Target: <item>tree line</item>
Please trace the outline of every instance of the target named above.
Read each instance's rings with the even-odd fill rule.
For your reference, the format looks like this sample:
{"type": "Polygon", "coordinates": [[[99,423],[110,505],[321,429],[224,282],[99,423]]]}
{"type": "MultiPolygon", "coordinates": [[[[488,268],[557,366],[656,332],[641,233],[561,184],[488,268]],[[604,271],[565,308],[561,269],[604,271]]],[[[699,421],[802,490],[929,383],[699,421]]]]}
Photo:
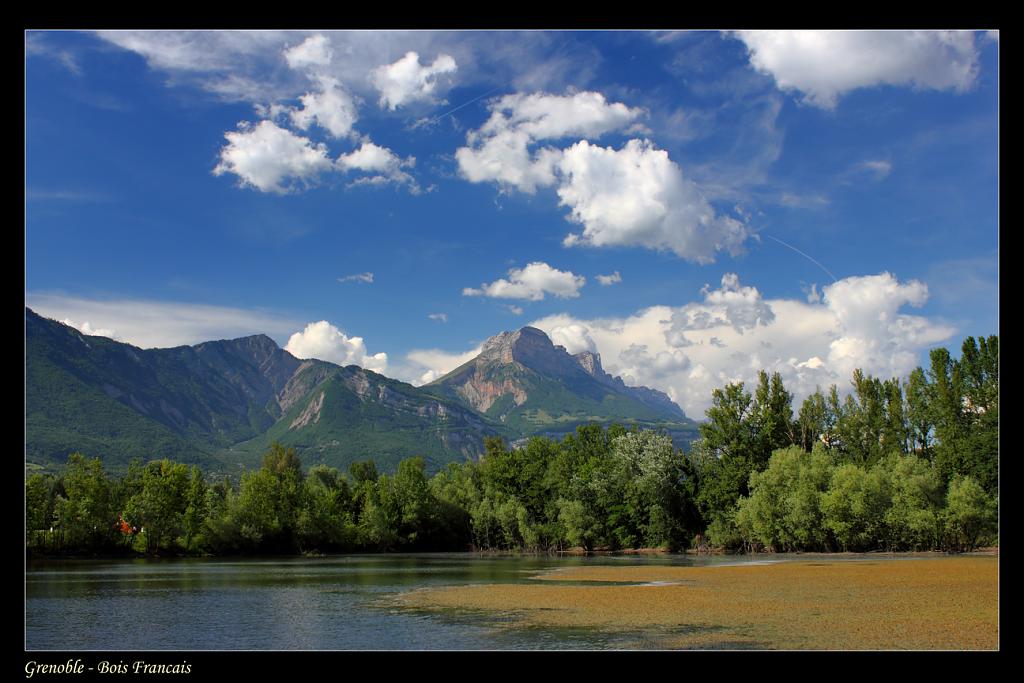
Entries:
{"type": "Polygon", "coordinates": [[[372,460],[354,463],[346,473],[322,464],[304,470],[294,450],[274,443],[258,469],[244,473],[238,482],[208,480],[198,468],[166,460],[131,464],[122,478],[110,478],[99,459],[73,454],[60,475],[34,474],[26,480],[27,543],[30,554],[252,554],[491,549],[531,550],[662,548],[674,551],[704,543],[729,549],[820,550],[966,550],[996,541],[998,486],[998,337],[965,340],[960,358],[954,361],[945,349],[932,350],[928,371],[918,368],[903,383],[854,372],[852,392],[841,401],[836,387],[810,395],[794,417],[792,399],[779,374],[761,373],[752,393],[740,382],[717,389],[689,454],[675,448],[667,434],[621,427],[582,426],[560,441],[536,436],[519,448],[509,448],[500,438],[488,438],[480,461],[453,463],[428,479],[422,457],[403,460],[393,474],[380,474],[372,460]]]}

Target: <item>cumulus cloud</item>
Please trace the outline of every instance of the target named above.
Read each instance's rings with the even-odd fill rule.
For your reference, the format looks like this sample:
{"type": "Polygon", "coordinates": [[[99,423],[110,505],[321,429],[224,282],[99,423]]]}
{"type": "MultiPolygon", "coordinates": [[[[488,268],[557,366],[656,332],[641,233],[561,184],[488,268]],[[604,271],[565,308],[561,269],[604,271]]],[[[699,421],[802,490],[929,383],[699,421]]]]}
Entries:
{"type": "Polygon", "coordinates": [[[577,354],[585,351],[596,352],[597,348],[595,342],[590,336],[587,327],[581,324],[572,323],[564,325],[555,326],[546,331],[553,344],[564,346],[569,354],[577,354]]]}
{"type": "Polygon", "coordinates": [[[284,349],[299,359],[315,358],[345,366],[353,364],[378,373],[384,373],[388,363],[387,353],[369,354],[362,337],[349,337],[337,327],[325,320],[308,324],[303,331],[293,333],[284,349]]]}
{"type": "Polygon", "coordinates": [[[923,347],[940,341],[951,333],[952,329],[931,325],[925,318],[900,314],[899,310],[906,305],[922,307],[928,298],[928,287],[917,279],[902,284],[888,272],[879,275],[847,278],[823,288],[824,303],[842,323],[841,333],[830,345],[827,360],[830,366],[844,375],[850,374],[865,360],[883,376],[904,374],[907,367],[912,368],[919,350],[923,347]]]}
{"type": "MultiPolygon", "coordinates": [[[[279,121],[305,133],[315,125],[334,139],[353,138],[360,141],[354,127],[358,117],[358,102],[335,78],[314,70],[309,76],[319,88],[299,96],[300,106],[288,106],[278,102],[256,106],[257,113],[266,118],[254,126],[246,122],[239,124],[239,131],[225,134],[230,143],[221,151],[221,163],[214,169],[215,176],[230,171],[242,178],[242,183],[265,192],[285,193],[308,187],[323,171],[360,174],[349,185],[406,185],[414,195],[422,191],[413,177],[403,169],[415,165],[415,157],[401,158],[391,150],[375,144],[364,136],[358,148],[340,155],[331,164],[326,146],[281,127],[279,121]]],[[[292,68],[328,66],[332,57],[327,38],[319,34],[282,53],[292,68]]]]}
{"type": "Polygon", "coordinates": [[[712,391],[731,382],[757,383],[757,371],[780,372],[797,405],[816,388],[836,384],[842,393],[848,392],[855,367],[879,377],[906,377],[920,362],[920,354],[952,336],[956,330],[944,322],[902,312],[906,306],[921,306],[927,298],[927,288],[918,281],[901,282],[888,272],[877,275],[847,278],[822,289],[822,302],[813,304],[800,299],[764,299],[755,287],[741,286],[735,275],[726,275],[719,289],[704,288],[702,300],[679,306],[652,306],[623,318],[580,319],[562,313],[531,322],[568,348],[583,350],[583,340],[602,356],[606,370],[631,382],[663,390],[691,416],[700,419],[710,404],[712,391]]]}
{"type": "Polygon", "coordinates": [[[374,274],[371,272],[363,272],[365,273],[352,274],[338,278],[338,282],[343,283],[356,281],[354,282],[373,283],[374,281],[374,274]]]}
{"type": "Polygon", "coordinates": [[[508,95],[491,102],[491,116],[483,126],[467,134],[467,145],[455,151],[461,175],[471,182],[497,182],[505,192],[514,189],[531,195],[540,187],[555,186],[562,205],[570,208],[569,220],[583,225],[583,232],[567,236],[565,246],[638,246],[671,251],[684,258],[701,263],[713,262],[716,251],[738,253],[749,232],[741,222],[717,214],[691,179],[685,178],[680,168],[648,140],[631,139],[619,150],[597,146],[584,139],[565,149],[538,145],[539,141],[584,137],[593,138],[614,131],[634,132],[645,110],[607,101],[601,92],[583,92],[561,96],[542,93],[508,95]]]}
{"type": "Polygon", "coordinates": [[[113,335],[115,339],[143,348],[162,348],[195,344],[206,341],[235,338],[257,334],[267,334],[280,339],[296,328],[297,322],[287,317],[262,311],[219,306],[163,301],[132,299],[97,300],[54,294],[28,292],[26,296],[26,305],[42,316],[70,324],[86,334],[113,335]],[[71,321],[88,321],[78,325],[71,321]]]}
{"type": "Polygon", "coordinates": [[[389,65],[383,65],[373,70],[370,75],[371,81],[380,93],[379,106],[394,111],[400,106],[413,102],[421,101],[432,102],[438,85],[439,76],[453,73],[458,69],[455,59],[447,54],[440,54],[430,66],[420,64],[419,55],[413,50],[397,61],[389,65]]]}
{"type": "Polygon", "coordinates": [[[491,116],[479,130],[470,133],[466,139],[471,143],[510,130],[523,133],[532,141],[570,137],[598,137],[606,133],[625,128],[645,114],[642,108],[631,108],[622,103],[608,103],[603,93],[587,91],[562,96],[545,93],[517,93],[501,97],[490,104],[491,116]]]}
{"type": "Polygon", "coordinates": [[[357,109],[355,101],[341,86],[337,80],[329,77],[319,77],[320,90],[316,92],[307,92],[299,98],[303,108],[292,109],[290,116],[293,125],[302,130],[308,130],[313,123],[325,130],[334,138],[342,138],[351,134],[353,126],[357,119],[357,109]]]}
{"type": "Polygon", "coordinates": [[[495,182],[531,195],[539,187],[552,186],[556,181],[554,172],[561,155],[560,150],[548,146],[532,152],[529,147],[542,140],[557,139],[573,136],[598,137],[609,132],[625,128],[645,113],[642,109],[628,107],[621,103],[608,103],[603,94],[596,92],[582,92],[563,96],[540,93],[527,94],[517,93],[499,98],[490,104],[491,116],[481,128],[467,133],[467,146],[457,149],[456,156],[462,176],[471,182],[495,182]]]}
{"type": "Polygon", "coordinates": [[[554,148],[546,147],[531,153],[528,147],[531,142],[527,133],[509,130],[489,136],[476,146],[459,148],[455,154],[462,176],[471,183],[496,182],[504,188],[512,188],[527,194],[534,194],[538,187],[546,187],[555,183],[554,169],[562,153],[554,148]]]}
{"type": "Polygon", "coordinates": [[[700,263],[713,263],[715,253],[723,249],[738,254],[748,234],[747,228],[735,219],[718,215],[691,180],[686,179],[677,165],[669,159],[667,152],[656,149],[650,141],[631,140],[621,149],[604,148],[582,141],[565,150],[558,166],[564,180],[557,191],[562,204],[570,208],[570,220],[583,225],[583,233],[568,235],[565,245],[608,246],[643,246],[651,249],[671,251],[683,258],[700,263]]]}
{"type": "Polygon", "coordinates": [[[978,56],[973,32],[967,31],[738,31],[735,35],[747,45],[751,65],[761,72],[771,75],[780,89],[801,91],[805,103],[827,109],[834,109],[840,96],[854,89],[883,85],[908,86],[940,90],[966,91],[972,86],[978,71],[978,56]]]}
{"type": "Polygon", "coordinates": [[[419,188],[412,176],[401,169],[415,165],[415,157],[409,157],[402,159],[391,150],[377,145],[367,140],[357,149],[350,153],[339,156],[336,162],[337,168],[342,171],[359,171],[369,175],[360,179],[356,182],[362,183],[379,184],[391,182],[398,184],[409,184],[414,193],[418,193],[419,188]]]}
{"type": "Polygon", "coordinates": [[[462,294],[466,296],[484,296],[494,298],[505,298],[538,301],[544,299],[546,293],[561,298],[574,298],[579,296],[579,291],[584,285],[586,281],[585,277],[576,275],[568,271],[560,271],[543,262],[534,262],[521,269],[509,269],[509,279],[500,279],[488,284],[482,284],[479,289],[465,288],[462,294]]]}
{"type": "Polygon", "coordinates": [[[320,33],[307,38],[302,43],[284,50],[283,54],[289,66],[293,69],[301,69],[326,66],[330,64],[333,54],[327,38],[320,33]]]}
{"type": "Polygon", "coordinates": [[[616,271],[609,275],[597,275],[596,278],[600,284],[604,286],[608,286],[613,284],[620,283],[622,280],[620,273],[616,271]]]}
{"type": "Polygon", "coordinates": [[[466,352],[449,352],[438,349],[420,349],[409,352],[405,358],[405,362],[402,366],[394,368],[391,376],[411,383],[418,386],[434,381],[474,358],[481,352],[482,347],[478,346],[466,352]]]}
{"type": "Polygon", "coordinates": [[[220,162],[213,171],[213,175],[232,173],[238,176],[242,185],[252,187],[260,191],[282,194],[313,184],[320,173],[331,170],[332,166],[325,146],[281,128],[271,121],[265,120],[255,125],[245,122],[240,123],[238,130],[225,133],[228,144],[223,147],[220,154],[220,162]]]}
{"type": "Polygon", "coordinates": [[[709,329],[727,325],[731,327],[739,334],[758,325],[769,325],[774,319],[774,314],[770,306],[764,301],[756,288],[741,286],[738,276],[733,273],[727,273],[722,276],[720,289],[711,290],[709,285],[705,285],[700,292],[705,295],[703,303],[688,304],[674,313],[671,319],[670,337],[675,340],[687,331],[709,329]]]}
{"type": "Polygon", "coordinates": [[[632,344],[624,350],[620,352],[618,357],[622,364],[621,371],[632,377],[650,370],[661,373],[669,373],[687,370],[690,366],[690,359],[682,352],[678,350],[666,351],[660,351],[653,356],[646,345],[632,344]]]}

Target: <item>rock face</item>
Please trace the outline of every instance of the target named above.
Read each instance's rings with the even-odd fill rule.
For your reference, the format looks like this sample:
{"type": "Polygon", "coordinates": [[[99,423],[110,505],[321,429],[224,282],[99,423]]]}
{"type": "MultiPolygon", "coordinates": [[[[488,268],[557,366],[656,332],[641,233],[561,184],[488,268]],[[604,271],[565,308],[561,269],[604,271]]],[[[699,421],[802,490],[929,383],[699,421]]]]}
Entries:
{"type": "Polygon", "coordinates": [[[578,375],[582,369],[579,363],[570,356],[562,346],[555,346],[543,331],[532,327],[524,327],[517,331],[502,333],[487,340],[477,361],[477,365],[493,363],[507,364],[518,363],[548,377],[572,377],[578,375]]]}
{"type": "Polygon", "coordinates": [[[588,351],[584,351],[573,356],[581,367],[590,375],[606,386],[611,387],[619,391],[626,393],[642,403],[656,410],[663,411],[669,414],[673,414],[680,419],[686,419],[684,411],[669,396],[663,392],[643,386],[633,387],[628,387],[620,377],[615,377],[604,371],[599,354],[588,351]]]}
{"type": "Polygon", "coordinates": [[[525,326],[519,330],[502,332],[486,341],[477,357],[428,385],[426,389],[453,398],[506,424],[514,424],[529,431],[553,423],[571,423],[588,420],[687,420],[683,411],[662,392],[644,387],[627,387],[621,379],[610,375],[603,370],[598,353],[585,352],[572,356],[563,347],[554,345],[542,330],[525,326]]]}

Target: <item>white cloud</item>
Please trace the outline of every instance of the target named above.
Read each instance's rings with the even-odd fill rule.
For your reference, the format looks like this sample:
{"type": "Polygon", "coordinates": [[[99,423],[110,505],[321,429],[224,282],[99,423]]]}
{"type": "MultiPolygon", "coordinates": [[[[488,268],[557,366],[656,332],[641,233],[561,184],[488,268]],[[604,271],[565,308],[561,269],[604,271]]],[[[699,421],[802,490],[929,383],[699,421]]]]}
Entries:
{"type": "Polygon", "coordinates": [[[145,59],[150,68],[169,72],[168,85],[192,84],[229,100],[257,101],[293,96],[294,85],[275,70],[280,61],[282,48],[297,36],[279,31],[168,31],[140,30],[136,31],[98,31],[97,36],[122,48],[135,52],[145,59]]]}
{"type": "Polygon", "coordinates": [[[912,367],[919,349],[942,340],[952,333],[951,328],[931,326],[925,318],[900,314],[899,309],[908,304],[915,307],[923,306],[929,297],[927,285],[916,280],[901,284],[889,272],[878,275],[846,278],[823,288],[824,303],[842,323],[841,335],[831,343],[828,355],[829,366],[847,377],[855,369],[865,362],[885,377],[903,374],[912,367]]]}
{"type": "Polygon", "coordinates": [[[374,275],[371,271],[362,273],[349,275],[338,278],[338,282],[343,283],[355,281],[357,282],[370,283],[374,283],[374,275]]]}
{"type": "Polygon", "coordinates": [[[387,354],[383,352],[371,355],[367,351],[362,337],[349,337],[337,327],[325,320],[308,324],[303,331],[292,334],[285,348],[289,353],[301,359],[315,358],[345,366],[353,364],[378,373],[384,372],[388,364],[387,354]]]}
{"type": "Polygon", "coordinates": [[[581,92],[563,96],[541,93],[525,94],[519,93],[501,97],[490,104],[491,116],[481,128],[467,134],[467,146],[457,149],[456,156],[462,176],[471,182],[495,182],[531,195],[539,187],[551,186],[556,182],[554,172],[561,155],[560,151],[549,146],[532,152],[528,148],[539,141],[574,136],[596,137],[628,126],[645,113],[642,109],[628,107],[621,103],[608,103],[603,94],[596,92],[581,92]]]}
{"type": "Polygon", "coordinates": [[[906,86],[963,92],[972,86],[978,70],[978,58],[973,31],[740,31],[734,34],[747,45],[751,65],[760,71],[772,75],[781,90],[798,90],[804,93],[804,102],[830,110],[835,107],[840,96],[854,89],[882,85],[906,86]]]}
{"type": "Polygon", "coordinates": [[[586,351],[596,352],[597,348],[594,341],[590,336],[587,327],[581,324],[571,324],[555,326],[546,331],[553,344],[564,346],[569,354],[576,354],[586,351]]]}
{"type": "Polygon", "coordinates": [[[563,96],[541,93],[526,94],[519,93],[503,96],[490,104],[491,116],[479,130],[471,132],[467,137],[470,143],[510,130],[526,134],[531,142],[569,137],[597,137],[610,132],[624,129],[646,113],[642,108],[630,108],[621,103],[608,103],[602,93],[588,91],[563,96]]]}
{"type": "Polygon", "coordinates": [[[531,141],[525,132],[508,130],[489,136],[479,146],[458,148],[455,155],[462,176],[471,183],[496,182],[504,188],[514,188],[526,194],[534,194],[538,187],[546,187],[555,183],[554,169],[560,158],[561,151],[547,146],[531,154],[527,147],[531,141]]]}
{"type": "Polygon", "coordinates": [[[283,53],[286,60],[292,69],[302,69],[311,67],[328,66],[331,62],[333,52],[329,46],[329,40],[322,34],[317,34],[309,37],[300,44],[286,49],[283,53]]]}
{"type": "Polygon", "coordinates": [[[608,286],[621,282],[622,280],[620,273],[616,271],[609,275],[597,275],[596,278],[601,285],[608,286]]]}
{"type": "Polygon", "coordinates": [[[892,162],[885,160],[866,160],[859,165],[860,169],[872,175],[875,180],[882,180],[890,174],[892,169],[892,162]]]}
{"type": "Polygon", "coordinates": [[[608,246],[641,246],[658,250],[669,250],[681,257],[699,263],[713,263],[715,253],[723,249],[737,254],[749,232],[743,224],[729,217],[717,215],[694,183],[686,178],[665,151],[656,149],[649,141],[631,140],[620,150],[595,146],[582,141],[565,150],[558,167],[563,179],[558,191],[561,203],[571,209],[570,220],[582,224],[585,230],[580,234],[570,234],[565,241],[565,245],[608,246]]]}
{"type": "Polygon", "coordinates": [[[80,325],[69,319],[62,319],[59,322],[79,330],[84,335],[105,337],[119,341],[126,341],[116,334],[116,329],[100,328],[94,329],[88,321],[84,321],[80,325]]]}
{"type": "Polygon", "coordinates": [[[403,160],[391,150],[377,145],[367,140],[357,149],[350,153],[339,156],[336,163],[337,168],[342,171],[349,171],[354,170],[369,174],[369,177],[359,179],[357,182],[377,184],[392,182],[399,184],[409,184],[414,194],[419,193],[419,188],[412,176],[401,169],[415,165],[415,157],[410,156],[403,160]]]}
{"type": "Polygon", "coordinates": [[[517,316],[524,314],[524,309],[519,306],[511,304],[507,304],[506,307],[508,311],[517,316]]]}
{"type": "Polygon", "coordinates": [[[721,289],[711,290],[709,285],[705,285],[701,291],[705,298],[703,303],[688,304],[674,313],[671,319],[671,337],[676,338],[689,330],[703,330],[728,325],[740,334],[759,325],[769,325],[774,319],[774,314],[770,306],[764,301],[756,288],[741,286],[738,276],[733,273],[725,273],[721,280],[721,289]]]}
{"type": "Polygon", "coordinates": [[[579,291],[584,285],[586,281],[585,277],[576,275],[568,271],[560,271],[543,262],[534,262],[521,269],[509,269],[509,279],[500,279],[488,284],[482,284],[480,289],[466,288],[462,291],[464,296],[481,296],[539,301],[548,293],[560,298],[574,298],[579,296],[579,291]]]}
{"type": "Polygon", "coordinates": [[[133,51],[143,56],[151,67],[168,70],[205,71],[229,69],[245,57],[257,54],[280,39],[280,34],[272,32],[210,31],[98,31],[100,37],[125,49],[133,51]]]}
{"type": "Polygon", "coordinates": [[[235,338],[257,334],[266,334],[279,339],[295,328],[297,322],[284,316],[265,312],[228,307],[175,302],[129,299],[95,300],[62,295],[30,292],[26,294],[26,305],[42,316],[56,320],[71,321],[90,321],[75,327],[87,335],[86,325],[92,330],[91,334],[117,333],[116,339],[143,348],[162,348],[195,344],[206,341],[235,338]]]}
{"type": "Polygon", "coordinates": [[[720,289],[705,289],[703,300],[678,307],[652,306],[623,318],[580,319],[564,314],[549,316],[529,324],[559,337],[568,350],[582,350],[587,339],[601,355],[606,369],[630,382],[666,391],[692,418],[702,418],[711,401],[712,391],[730,382],[743,381],[751,388],[760,369],[781,374],[788,390],[795,394],[794,409],[816,388],[836,384],[842,393],[848,392],[854,367],[879,377],[906,377],[919,363],[920,354],[949,338],[956,330],[941,321],[902,313],[901,308],[925,303],[928,288],[916,281],[902,283],[889,273],[847,278],[824,288],[823,303],[808,303],[799,299],[764,299],[754,287],[741,287],[736,277],[727,274],[720,289]]]}
{"type": "Polygon", "coordinates": [[[239,123],[239,130],[225,133],[228,143],[220,152],[220,162],[212,173],[218,176],[229,172],[238,176],[243,186],[249,186],[264,192],[283,194],[296,189],[296,184],[307,186],[313,183],[319,174],[332,168],[324,144],[314,144],[308,139],[281,128],[271,121],[265,120],[254,126],[246,122],[239,123]]]}
{"type": "Polygon", "coordinates": [[[319,77],[320,90],[316,92],[308,92],[300,97],[302,108],[291,110],[291,120],[294,126],[302,130],[307,130],[314,122],[335,138],[342,138],[351,134],[353,126],[357,119],[357,110],[355,101],[340,85],[337,80],[329,77],[319,77]]]}
{"type": "Polygon", "coordinates": [[[427,315],[428,319],[444,323],[448,323],[448,317],[446,313],[433,313],[427,315]]]}
{"type": "Polygon", "coordinates": [[[425,349],[413,350],[406,355],[406,361],[403,366],[394,368],[390,376],[409,382],[417,386],[429,383],[453,370],[476,357],[481,351],[482,347],[478,346],[468,351],[460,353],[449,352],[438,349],[425,349]]]}
{"type": "Polygon", "coordinates": [[[370,80],[381,94],[379,102],[380,107],[394,111],[400,106],[413,102],[422,101],[433,102],[439,76],[454,73],[457,69],[456,61],[449,54],[440,54],[430,66],[420,65],[419,56],[416,52],[410,51],[404,57],[389,65],[383,65],[371,71],[370,80]]]}
{"type": "Polygon", "coordinates": [[[596,137],[617,130],[632,130],[645,110],[609,102],[599,92],[582,92],[563,96],[542,93],[509,95],[491,102],[491,116],[483,126],[467,134],[467,145],[455,152],[462,176],[471,182],[496,182],[506,191],[513,189],[532,195],[540,187],[556,186],[562,205],[570,207],[569,219],[584,226],[583,233],[567,236],[565,245],[612,246],[640,246],[660,250],[669,250],[686,259],[702,263],[712,262],[717,251],[739,252],[748,232],[741,222],[717,214],[692,181],[684,177],[679,167],[649,141],[632,139],[620,150],[592,145],[585,139],[563,150],[548,146],[532,149],[539,141],[576,137],[596,137]]]}

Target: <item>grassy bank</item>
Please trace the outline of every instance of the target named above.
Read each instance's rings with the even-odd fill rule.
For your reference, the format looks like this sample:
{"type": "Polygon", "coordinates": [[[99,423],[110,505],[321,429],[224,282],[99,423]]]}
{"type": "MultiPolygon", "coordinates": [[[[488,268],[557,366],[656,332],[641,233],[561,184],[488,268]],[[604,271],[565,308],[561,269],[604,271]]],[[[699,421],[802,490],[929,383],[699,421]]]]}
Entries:
{"type": "Polygon", "coordinates": [[[501,617],[506,627],[591,627],[613,632],[636,633],[643,646],[669,649],[688,648],[987,650],[998,648],[998,557],[989,556],[945,558],[836,560],[820,559],[717,567],[617,566],[572,567],[542,574],[527,584],[495,584],[415,591],[396,598],[401,606],[437,612],[480,613],[501,617]]]}

